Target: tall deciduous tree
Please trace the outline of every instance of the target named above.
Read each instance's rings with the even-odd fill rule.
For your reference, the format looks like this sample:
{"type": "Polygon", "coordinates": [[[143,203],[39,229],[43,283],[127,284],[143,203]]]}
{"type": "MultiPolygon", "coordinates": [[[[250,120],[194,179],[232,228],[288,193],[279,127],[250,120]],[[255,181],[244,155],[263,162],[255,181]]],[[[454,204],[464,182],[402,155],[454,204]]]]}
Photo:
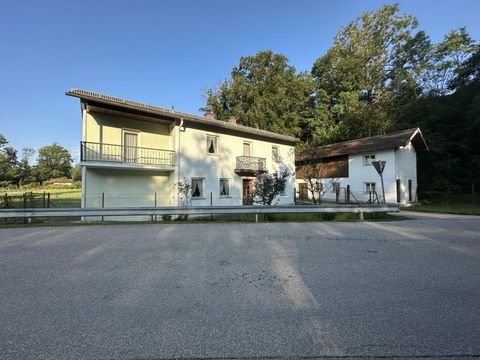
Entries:
{"type": "Polygon", "coordinates": [[[313,104],[314,83],[310,75],[306,73],[296,73],[295,68],[288,63],[288,59],[280,54],[276,54],[271,51],[262,51],[253,56],[242,57],[238,65],[232,69],[230,78],[224,81],[215,89],[207,89],[207,108],[211,110],[217,119],[226,120],[231,116],[235,116],[239,124],[258,128],[292,136],[299,136],[301,127],[310,114],[313,104]]]}
{"type": "Polygon", "coordinates": [[[55,143],[51,145],[42,147],[38,151],[38,158],[36,167],[35,167],[38,178],[41,182],[52,178],[69,177],[73,160],[68,150],[55,143]]]}
{"type": "Polygon", "coordinates": [[[414,17],[407,15],[399,15],[399,6],[395,4],[382,6],[377,12],[366,12],[345,27],[336,35],[333,46],[327,53],[316,61],[312,69],[312,74],[317,84],[318,88],[326,91],[330,98],[330,106],[335,122],[341,126],[345,138],[372,135],[383,133],[392,126],[390,113],[394,95],[392,85],[395,76],[402,75],[406,80],[410,80],[410,75],[406,66],[414,61],[421,61],[421,57],[410,54],[416,46],[426,46],[426,40],[420,35],[416,36],[413,32],[417,25],[417,21],[414,17]],[[400,66],[405,67],[403,72],[397,71],[400,66]],[[403,65],[397,60],[404,57],[403,65]]]}
{"type": "Polygon", "coordinates": [[[5,185],[18,184],[19,177],[17,165],[18,166],[17,150],[10,146],[6,146],[8,143],[7,139],[0,133],[0,181],[1,185],[5,185]]]}

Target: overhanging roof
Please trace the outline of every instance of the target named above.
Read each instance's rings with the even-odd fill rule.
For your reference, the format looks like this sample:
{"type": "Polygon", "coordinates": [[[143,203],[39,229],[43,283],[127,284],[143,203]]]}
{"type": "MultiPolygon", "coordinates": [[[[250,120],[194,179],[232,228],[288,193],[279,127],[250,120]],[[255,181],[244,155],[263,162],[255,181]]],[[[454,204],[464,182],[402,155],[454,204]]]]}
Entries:
{"type": "Polygon", "coordinates": [[[326,145],[307,150],[303,152],[296,157],[296,161],[303,161],[314,158],[319,159],[338,156],[371,152],[389,149],[395,149],[406,145],[411,141],[416,151],[428,150],[428,147],[419,128],[412,128],[382,135],[361,138],[343,142],[326,145]]]}
{"type": "Polygon", "coordinates": [[[133,101],[80,89],[73,89],[66,92],[66,95],[79,98],[83,101],[106,105],[107,106],[112,106],[125,112],[130,112],[132,111],[155,117],[166,118],[177,120],[181,120],[207,126],[231,131],[246,134],[277,140],[293,144],[299,142],[298,138],[279,134],[268,131],[231,123],[214,119],[207,119],[201,116],[160,107],[141,103],[133,101]]]}

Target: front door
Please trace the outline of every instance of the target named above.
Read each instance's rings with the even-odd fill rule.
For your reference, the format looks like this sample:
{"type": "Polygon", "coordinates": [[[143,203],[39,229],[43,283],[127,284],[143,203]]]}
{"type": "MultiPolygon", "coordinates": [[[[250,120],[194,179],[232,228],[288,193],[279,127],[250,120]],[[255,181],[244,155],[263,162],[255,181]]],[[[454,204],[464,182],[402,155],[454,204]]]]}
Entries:
{"type": "Polygon", "coordinates": [[[253,201],[252,194],[254,186],[254,180],[252,179],[243,179],[243,185],[242,187],[243,191],[242,190],[243,197],[243,205],[252,205],[253,201]]]}
{"type": "Polygon", "coordinates": [[[301,202],[308,200],[308,187],[306,183],[300,183],[299,186],[299,197],[301,202]]]}

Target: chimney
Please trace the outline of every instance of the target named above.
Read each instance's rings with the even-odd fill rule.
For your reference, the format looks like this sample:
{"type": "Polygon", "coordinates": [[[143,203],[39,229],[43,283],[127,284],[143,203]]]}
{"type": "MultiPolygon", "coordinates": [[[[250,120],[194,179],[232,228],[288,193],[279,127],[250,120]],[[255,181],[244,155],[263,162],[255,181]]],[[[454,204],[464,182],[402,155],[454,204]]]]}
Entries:
{"type": "Polygon", "coordinates": [[[213,120],[214,118],[210,110],[206,110],[204,114],[205,119],[208,120],[213,120]]]}
{"type": "Polygon", "coordinates": [[[237,124],[237,120],[235,116],[230,116],[229,120],[227,121],[231,124],[237,125],[235,124],[237,124]]]}

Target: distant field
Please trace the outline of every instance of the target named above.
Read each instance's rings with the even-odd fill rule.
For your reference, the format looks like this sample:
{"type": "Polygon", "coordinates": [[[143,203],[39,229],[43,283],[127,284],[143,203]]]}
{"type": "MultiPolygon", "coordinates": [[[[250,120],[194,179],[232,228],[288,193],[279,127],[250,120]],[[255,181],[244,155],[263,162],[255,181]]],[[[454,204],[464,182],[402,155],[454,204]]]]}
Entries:
{"type": "Polygon", "coordinates": [[[15,207],[22,207],[22,200],[20,197],[26,192],[31,192],[35,194],[44,194],[42,193],[50,194],[51,207],[81,207],[81,189],[58,189],[36,188],[38,189],[33,189],[14,191],[5,190],[0,192],[2,198],[0,198],[0,202],[3,202],[2,197],[6,194],[9,196],[16,196],[13,200],[15,207]]]}

